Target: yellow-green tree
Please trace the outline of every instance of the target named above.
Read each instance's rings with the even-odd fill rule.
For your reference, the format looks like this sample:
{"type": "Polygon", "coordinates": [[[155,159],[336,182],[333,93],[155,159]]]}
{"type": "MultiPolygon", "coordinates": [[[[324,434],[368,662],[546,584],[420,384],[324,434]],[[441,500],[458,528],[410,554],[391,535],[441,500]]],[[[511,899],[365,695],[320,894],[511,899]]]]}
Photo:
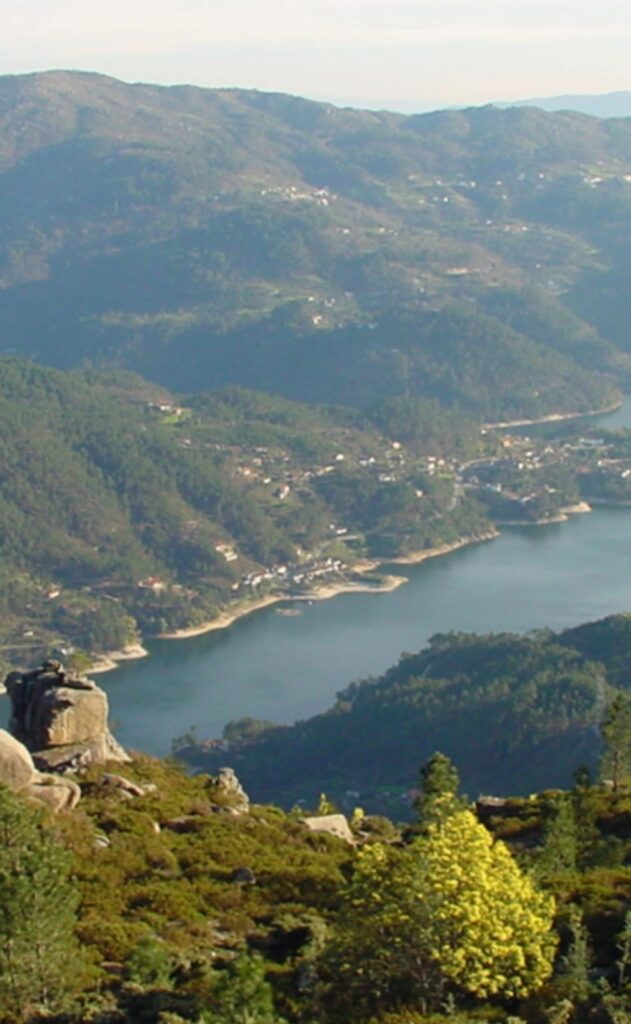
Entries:
{"type": "Polygon", "coordinates": [[[428,902],[433,909],[430,925],[430,955],[437,961],[444,975],[462,989],[480,998],[498,995],[511,998],[526,996],[540,987],[550,974],[556,943],[553,932],[554,900],[536,888],[532,880],[521,871],[505,844],[494,840],[470,811],[463,811],[449,817],[441,826],[431,826],[422,853],[423,873],[428,902]]]}
{"type": "Polygon", "coordinates": [[[426,835],[400,851],[376,845],[361,850],[335,936],[323,960],[323,972],[332,992],[331,1004],[349,1016],[360,1017],[403,1006],[428,1010],[439,1006],[448,992],[484,999],[495,996],[510,999],[526,996],[539,988],[551,973],[556,941],[552,928],[555,902],[522,873],[505,844],[495,841],[470,811],[460,811],[429,827],[426,835]]]}

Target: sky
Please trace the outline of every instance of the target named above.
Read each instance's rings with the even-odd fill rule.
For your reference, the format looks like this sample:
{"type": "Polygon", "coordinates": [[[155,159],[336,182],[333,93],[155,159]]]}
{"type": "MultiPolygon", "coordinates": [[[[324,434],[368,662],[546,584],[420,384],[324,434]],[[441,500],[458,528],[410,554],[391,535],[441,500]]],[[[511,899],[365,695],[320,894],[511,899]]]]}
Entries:
{"type": "Polygon", "coordinates": [[[109,0],[105,3],[86,0],[0,0],[0,75],[59,68],[99,71],[129,81],[245,87],[292,93],[343,104],[408,111],[573,93],[600,93],[631,89],[631,5],[625,0],[321,0],[109,0]]]}

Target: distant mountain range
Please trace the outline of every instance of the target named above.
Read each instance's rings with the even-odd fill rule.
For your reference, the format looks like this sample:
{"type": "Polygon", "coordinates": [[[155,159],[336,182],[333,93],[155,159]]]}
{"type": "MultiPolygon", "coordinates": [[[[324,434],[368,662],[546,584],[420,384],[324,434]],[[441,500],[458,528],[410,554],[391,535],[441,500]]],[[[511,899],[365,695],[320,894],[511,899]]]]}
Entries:
{"type": "Polygon", "coordinates": [[[550,97],[498,103],[500,107],[516,107],[533,106],[549,112],[572,111],[603,118],[631,117],[631,90],[617,91],[605,94],[572,94],[550,97]]]}
{"type": "Polygon", "coordinates": [[[2,350],[64,367],[119,364],[178,391],[233,383],[266,389],[295,399],[360,406],[398,394],[432,397],[486,419],[503,419],[604,406],[631,378],[630,299],[631,123],[532,109],[486,107],[413,116],[350,110],[280,94],[127,84],[96,74],[54,72],[0,78],[0,339],[2,350]]]}

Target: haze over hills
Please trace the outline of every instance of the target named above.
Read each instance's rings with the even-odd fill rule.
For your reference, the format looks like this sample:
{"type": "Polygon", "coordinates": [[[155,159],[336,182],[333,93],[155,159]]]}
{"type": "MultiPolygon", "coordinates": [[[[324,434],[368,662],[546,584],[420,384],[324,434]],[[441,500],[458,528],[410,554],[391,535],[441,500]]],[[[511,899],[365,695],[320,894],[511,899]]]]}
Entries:
{"type": "Polygon", "coordinates": [[[53,72],[0,79],[0,333],[3,349],[61,366],[119,364],[175,389],[190,390],[230,383],[259,387],[294,398],[357,405],[400,393],[435,397],[485,418],[499,419],[605,406],[631,375],[627,330],[628,218],[631,207],[631,124],[523,109],[482,108],[414,116],[347,110],[283,95],[249,91],[129,85],[94,74],[53,72]]]}
{"type": "Polygon", "coordinates": [[[499,103],[500,107],[536,107],[549,112],[564,111],[573,111],[602,118],[631,117],[631,91],[624,90],[602,94],[572,94],[499,103]]]}

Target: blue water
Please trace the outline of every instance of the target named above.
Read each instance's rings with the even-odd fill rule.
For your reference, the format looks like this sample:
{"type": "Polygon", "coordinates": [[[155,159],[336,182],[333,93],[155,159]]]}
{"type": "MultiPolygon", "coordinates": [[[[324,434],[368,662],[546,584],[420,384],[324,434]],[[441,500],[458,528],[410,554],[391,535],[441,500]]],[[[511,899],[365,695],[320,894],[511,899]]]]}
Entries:
{"type": "Polygon", "coordinates": [[[171,739],[195,725],[199,736],[218,736],[227,721],[247,715],[279,722],[292,722],[328,708],[338,691],[352,680],[378,674],[395,662],[402,651],[418,651],[433,633],[451,630],[497,631],[549,626],[556,629],[631,608],[631,510],[602,508],[563,524],[508,530],[496,540],[467,548],[403,570],[410,582],[388,594],[349,594],[305,606],[298,617],[284,617],[271,607],[242,619],[226,630],[187,640],[149,642],[150,658],[124,664],[119,670],[99,677],[109,694],[117,736],[128,746],[159,754],[169,751],[171,739]]]}

